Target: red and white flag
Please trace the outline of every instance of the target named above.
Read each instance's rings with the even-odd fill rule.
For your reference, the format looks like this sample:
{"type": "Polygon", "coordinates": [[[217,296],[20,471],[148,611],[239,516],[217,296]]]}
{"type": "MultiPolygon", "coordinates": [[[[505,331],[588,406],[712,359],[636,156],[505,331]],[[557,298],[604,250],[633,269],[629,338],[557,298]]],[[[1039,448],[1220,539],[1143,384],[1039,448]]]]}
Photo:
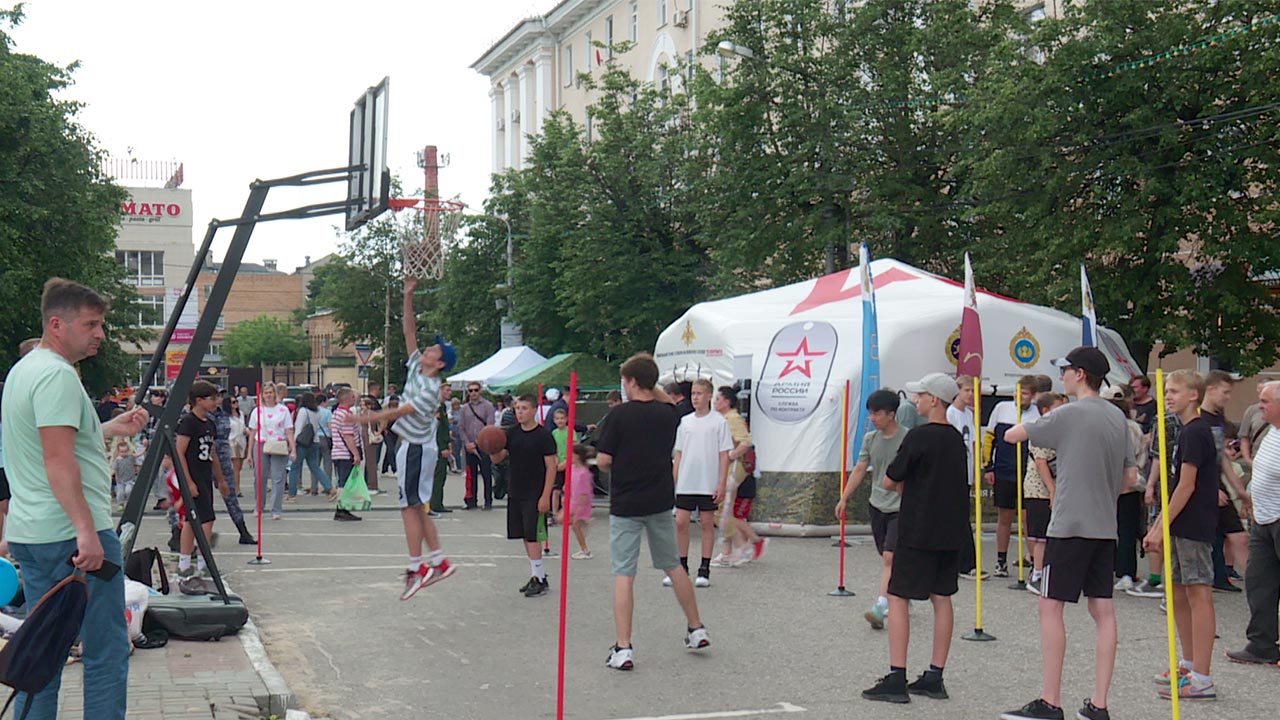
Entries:
{"type": "Polygon", "coordinates": [[[979,312],[977,306],[976,288],[974,283],[973,274],[968,253],[965,253],[965,277],[964,302],[958,351],[957,370],[958,374],[978,378],[982,378],[983,347],[979,312]]]}

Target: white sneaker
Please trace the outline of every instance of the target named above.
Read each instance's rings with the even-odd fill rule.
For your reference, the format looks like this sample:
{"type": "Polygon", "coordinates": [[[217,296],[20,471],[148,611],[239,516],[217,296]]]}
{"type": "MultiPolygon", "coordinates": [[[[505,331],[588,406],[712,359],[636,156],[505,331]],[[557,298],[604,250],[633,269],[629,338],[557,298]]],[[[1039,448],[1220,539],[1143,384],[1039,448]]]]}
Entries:
{"type": "Polygon", "coordinates": [[[672,580],[670,576],[664,576],[662,582],[662,587],[672,587],[672,580]]]}
{"type": "Polygon", "coordinates": [[[684,644],[687,649],[694,650],[700,650],[710,646],[710,638],[704,626],[699,628],[689,631],[684,640],[684,644]]]}
{"type": "Polygon", "coordinates": [[[1125,575],[1115,582],[1113,589],[1117,591],[1126,591],[1135,587],[1135,582],[1131,576],[1125,575]]]}
{"type": "Polygon", "coordinates": [[[718,553],[711,561],[711,566],[716,567],[725,568],[733,566],[733,559],[731,556],[727,556],[723,553],[718,553]]]}
{"type": "Polygon", "coordinates": [[[629,671],[633,669],[633,648],[620,648],[615,645],[611,649],[610,655],[606,663],[608,667],[618,670],[629,671]]]}
{"type": "Polygon", "coordinates": [[[731,561],[733,567],[741,567],[753,561],[755,557],[755,551],[753,547],[749,545],[744,547],[735,553],[731,561]]]}
{"type": "Polygon", "coordinates": [[[705,588],[710,586],[711,584],[708,577],[699,575],[694,579],[694,586],[698,588],[705,588]]]}
{"type": "Polygon", "coordinates": [[[583,560],[593,558],[592,553],[588,550],[581,550],[570,555],[572,559],[583,560]]]}

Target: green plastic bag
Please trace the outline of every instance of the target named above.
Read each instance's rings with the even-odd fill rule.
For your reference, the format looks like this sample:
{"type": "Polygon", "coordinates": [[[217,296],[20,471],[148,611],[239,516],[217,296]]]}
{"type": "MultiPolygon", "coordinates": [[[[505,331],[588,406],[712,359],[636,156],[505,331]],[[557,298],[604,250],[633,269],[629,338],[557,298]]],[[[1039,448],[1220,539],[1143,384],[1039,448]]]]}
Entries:
{"type": "Polygon", "coordinates": [[[547,526],[547,515],[544,513],[539,513],[536,528],[536,535],[537,541],[545,543],[549,538],[547,526]]]}
{"type": "Polygon", "coordinates": [[[369,510],[372,506],[370,494],[364,476],[363,467],[357,465],[351,471],[340,494],[337,505],[339,509],[351,511],[362,511],[369,510]]]}

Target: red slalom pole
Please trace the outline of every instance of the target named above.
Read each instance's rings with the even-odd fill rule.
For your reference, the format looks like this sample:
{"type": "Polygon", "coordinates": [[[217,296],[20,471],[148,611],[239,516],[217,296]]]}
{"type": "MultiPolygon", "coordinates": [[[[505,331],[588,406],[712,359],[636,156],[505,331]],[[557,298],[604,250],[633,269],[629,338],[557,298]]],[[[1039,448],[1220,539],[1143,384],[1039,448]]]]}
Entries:
{"type": "MultiPolygon", "coordinates": [[[[848,471],[849,439],[849,414],[851,387],[851,380],[847,379],[844,386],[842,406],[842,429],[840,471],[840,490],[842,498],[846,484],[848,471]]],[[[845,586],[846,524],[846,520],[843,515],[840,520],[839,563],[838,587],[827,594],[831,596],[842,597],[852,597],[854,593],[847,590],[845,586]]]]}
{"type": "Polygon", "coordinates": [[[255,454],[256,496],[255,500],[257,511],[257,554],[255,558],[247,563],[251,565],[259,565],[270,564],[269,560],[265,559],[262,554],[263,535],[262,530],[262,513],[263,509],[262,486],[262,470],[261,466],[262,454],[261,431],[262,420],[261,407],[261,381],[256,383],[256,401],[254,411],[257,415],[254,440],[255,446],[255,454]]]}
{"type": "Polygon", "coordinates": [[[545,398],[544,393],[544,387],[542,383],[537,384],[537,400],[538,404],[537,408],[537,418],[540,425],[544,424],[545,420],[544,416],[543,407],[545,398]]]}
{"type": "Polygon", "coordinates": [[[563,509],[560,596],[557,695],[557,720],[563,720],[565,713],[565,681],[568,579],[570,560],[570,542],[572,479],[574,460],[576,408],[578,380],[576,371],[571,373],[569,385],[567,439],[565,481],[562,497],[562,505],[563,509]]]}

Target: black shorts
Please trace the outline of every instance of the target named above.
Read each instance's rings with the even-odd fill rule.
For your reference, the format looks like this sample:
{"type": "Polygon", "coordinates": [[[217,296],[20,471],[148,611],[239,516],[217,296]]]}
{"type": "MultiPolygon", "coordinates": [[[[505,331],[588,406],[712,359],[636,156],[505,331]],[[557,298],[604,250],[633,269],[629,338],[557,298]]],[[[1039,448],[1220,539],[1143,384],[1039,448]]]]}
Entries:
{"type": "Polygon", "coordinates": [[[681,510],[692,511],[697,510],[701,512],[715,512],[718,508],[711,495],[677,494],[675,500],[675,507],[681,510]]]}
{"type": "Polygon", "coordinates": [[[887,513],[869,505],[870,523],[877,552],[882,555],[887,552],[892,553],[896,550],[898,535],[898,513],[887,513]]]}
{"type": "Polygon", "coordinates": [[[507,539],[518,539],[528,542],[538,542],[538,522],[540,514],[537,508],[538,500],[513,499],[509,498],[507,506],[507,539]]]}
{"type": "Polygon", "coordinates": [[[197,480],[196,483],[199,490],[199,495],[193,499],[193,508],[196,521],[201,524],[209,523],[215,521],[214,502],[214,496],[216,492],[211,481],[201,481],[197,480]]]}
{"type": "Polygon", "coordinates": [[[11,493],[8,481],[3,467],[0,467],[0,502],[9,500],[11,497],[11,493]]]}
{"type": "Polygon", "coordinates": [[[1082,592],[1087,598],[1111,598],[1113,593],[1116,541],[1073,537],[1069,538],[1047,538],[1044,559],[1042,597],[1076,604],[1082,592]]]}
{"type": "Polygon", "coordinates": [[[1007,481],[997,478],[994,484],[994,506],[1000,509],[1016,509],[1017,505],[1017,487],[1015,482],[1011,481],[1007,481]]]}
{"type": "Polygon", "coordinates": [[[925,550],[901,546],[894,553],[888,590],[890,595],[916,600],[927,600],[932,595],[950,596],[958,592],[959,550],[925,550]]]}
{"type": "Polygon", "coordinates": [[[1244,532],[1244,528],[1241,521],[1239,514],[1233,502],[1228,501],[1226,505],[1218,508],[1217,534],[1222,535],[1227,535],[1244,532]]]}
{"type": "Polygon", "coordinates": [[[555,475],[553,486],[553,490],[563,491],[565,486],[565,471],[557,471],[555,475]]]}
{"type": "Polygon", "coordinates": [[[1023,506],[1026,514],[1027,529],[1026,533],[1027,537],[1038,540],[1043,540],[1047,538],[1047,531],[1051,516],[1051,510],[1049,500],[1036,498],[1025,498],[1023,506]]]}

